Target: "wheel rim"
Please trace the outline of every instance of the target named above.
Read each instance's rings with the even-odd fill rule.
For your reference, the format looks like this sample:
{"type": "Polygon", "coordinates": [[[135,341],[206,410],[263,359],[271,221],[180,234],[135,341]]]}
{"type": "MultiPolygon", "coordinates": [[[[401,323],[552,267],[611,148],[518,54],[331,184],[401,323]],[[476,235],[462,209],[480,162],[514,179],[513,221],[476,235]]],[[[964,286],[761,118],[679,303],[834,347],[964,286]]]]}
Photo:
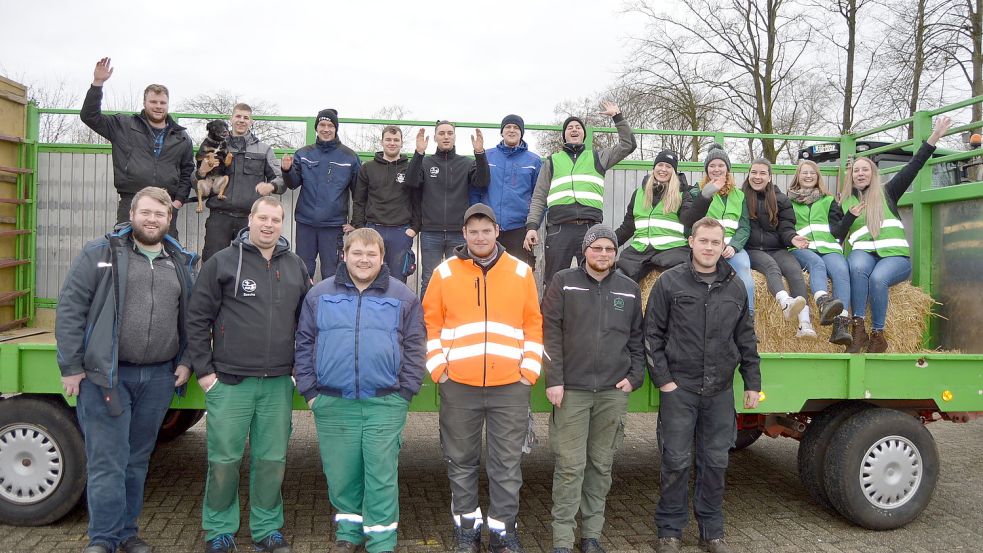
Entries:
{"type": "Polygon", "coordinates": [[[19,423],[0,429],[0,498],[19,505],[33,504],[44,500],[56,490],[63,477],[62,451],[55,441],[42,427],[25,423],[19,423]]]}
{"type": "Polygon", "coordinates": [[[868,449],[863,459],[860,474],[860,483],[866,499],[874,506],[884,509],[896,509],[908,502],[915,494],[919,488],[923,472],[922,458],[917,447],[907,438],[899,436],[888,436],[879,440],[868,449]]]}

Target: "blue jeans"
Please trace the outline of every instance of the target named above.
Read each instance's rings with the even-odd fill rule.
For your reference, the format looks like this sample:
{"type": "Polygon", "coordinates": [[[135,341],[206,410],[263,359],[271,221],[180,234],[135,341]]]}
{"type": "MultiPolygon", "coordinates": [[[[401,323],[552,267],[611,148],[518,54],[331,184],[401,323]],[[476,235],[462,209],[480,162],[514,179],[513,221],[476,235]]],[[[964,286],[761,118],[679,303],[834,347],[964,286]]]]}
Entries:
{"type": "Polygon", "coordinates": [[[412,249],[413,239],[406,235],[408,225],[398,226],[388,226],[369,223],[367,226],[379,232],[383,239],[385,251],[384,260],[389,269],[391,276],[405,283],[407,278],[402,272],[406,253],[412,249]]]}
{"type": "Polygon", "coordinates": [[[427,286],[434,270],[444,259],[453,255],[453,249],[457,246],[466,244],[462,231],[421,231],[420,236],[421,254],[422,258],[421,289],[421,299],[425,294],[427,286]]]}
{"type": "Polygon", "coordinates": [[[846,260],[842,254],[836,253],[820,254],[812,249],[795,249],[790,252],[799,262],[802,268],[810,274],[810,287],[814,295],[818,291],[828,292],[827,277],[832,280],[833,288],[833,297],[841,301],[844,305],[844,313],[849,313],[851,303],[850,292],[850,271],[846,260]]]}
{"type": "Polygon", "coordinates": [[[851,287],[852,309],[855,317],[865,317],[868,299],[871,307],[872,330],[883,330],[885,326],[889,288],[905,280],[911,275],[912,267],[910,258],[905,256],[882,257],[864,251],[854,250],[849,254],[848,259],[851,287]]]}
{"type": "Polygon", "coordinates": [[[320,257],[321,265],[321,278],[325,279],[334,275],[338,266],[343,234],[341,227],[316,227],[296,222],[296,253],[305,262],[309,275],[313,280],[316,266],[317,258],[320,257]]]}
{"type": "Polygon", "coordinates": [[[171,361],[161,364],[133,366],[121,365],[119,369],[118,394],[123,410],[120,416],[111,416],[103,399],[102,390],[88,379],[81,380],[76,412],[83,433],[87,460],[87,501],[89,517],[88,533],[91,544],[105,544],[112,552],[121,543],[138,533],[137,520],[142,509],[144,498],[144,486],[150,458],[155,446],[157,434],[175,391],[174,365],[171,361]]]}
{"type": "Polygon", "coordinates": [[[755,311],[754,294],[754,281],[751,272],[751,262],[748,254],[744,249],[736,252],[734,256],[726,260],[736,272],[738,277],[744,284],[747,291],[749,311],[753,317],[755,311]]]}

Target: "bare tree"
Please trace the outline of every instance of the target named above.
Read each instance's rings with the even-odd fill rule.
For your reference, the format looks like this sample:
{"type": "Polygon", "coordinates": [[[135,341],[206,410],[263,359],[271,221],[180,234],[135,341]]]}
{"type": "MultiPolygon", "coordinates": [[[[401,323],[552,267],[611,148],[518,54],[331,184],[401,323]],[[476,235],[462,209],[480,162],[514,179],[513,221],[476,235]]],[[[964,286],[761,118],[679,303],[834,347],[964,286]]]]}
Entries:
{"type": "MultiPolygon", "coordinates": [[[[339,130],[339,134],[343,143],[357,152],[375,152],[381,149],[381,133],[385,125],[354,125],[344,124],[339,130]]],[[[373,119],[402,120],[409,119],[411,112],[405,106],[398,104],[383,106],[368,118],[373,119]]],[[[414,147],[409,142],[412,137],[410,133],[411,127],[404,125],[398,125],[402,131],[404,142],[404,149],[414,147]]]]}
{"type": "MultiPolygon", "coordinates": [[[[969,87],[971,97],[983,96],[983,0],[961,0],[957,2],[952,2],[946,10],[941,21],[935,24],[944,36],[942,50],[945,54],[948,68],[955,69],[964,76],[969,87]]],[[[983,106],[975,103],[972,107],[972,121],[980,121],[983,117],[983,106]]]]}
{"type": "MultiPolygon", "coordinates": [[[[261,115],[276,115],[279,108],[275,103],[259,99],[248,99],[231,91],[222,90],[212,93],[202,93],[180,102],[177,112],[215,115],[217,117],[228,117],[237,103],[246,103],[252,108],[254,116],[261,115]]],[[[306,133],[306,126],[302,123],[294,123],[264,120],[255,120],[251,131],[265,142],[276,148],[298,148],[304,144],[306,133]]],[[[204,126],[207,120],[198,120],[193,122],[183,121],[196,143],[205,136],[204,126]]]]}

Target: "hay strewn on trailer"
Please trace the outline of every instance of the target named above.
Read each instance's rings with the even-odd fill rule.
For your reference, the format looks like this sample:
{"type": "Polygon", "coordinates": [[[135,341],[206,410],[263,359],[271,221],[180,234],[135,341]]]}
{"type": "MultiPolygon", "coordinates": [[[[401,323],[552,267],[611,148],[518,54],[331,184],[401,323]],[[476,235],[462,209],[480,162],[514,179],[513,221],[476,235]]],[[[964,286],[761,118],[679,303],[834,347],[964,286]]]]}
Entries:
{"type": "MultiPolygon", "coordinates": [[[[759,339],[758,352],[789,353],[793,352],[816,353],[842,353],[844,348],[828,342],[832,326],[820,326],[814,300],[809,298],[810,317],[819,337],[814,339],[796,338],[797,321],[786,321],[774,297],[769,294],[764,276],[753,270],[755,283],[756,331],[759,339]]],[[[885,330],[889,347],[886,353],[915,353],[928,351],[922,348],[922,338],[928,325],[928,317],[937,315],[932,314],[932,306],[937,303],[922,290],[906,282],[890,288],[889,306],[885,330]]],[[[658,276],[659,272],[652,272],[640,284],[644,305],[648,305],[648,295],[658,276]]],[[[866,321],[868,333],[870,329],[869,309],[866,321]]],[[[805,280],[808,287],[808,273],[805,280]]]]}

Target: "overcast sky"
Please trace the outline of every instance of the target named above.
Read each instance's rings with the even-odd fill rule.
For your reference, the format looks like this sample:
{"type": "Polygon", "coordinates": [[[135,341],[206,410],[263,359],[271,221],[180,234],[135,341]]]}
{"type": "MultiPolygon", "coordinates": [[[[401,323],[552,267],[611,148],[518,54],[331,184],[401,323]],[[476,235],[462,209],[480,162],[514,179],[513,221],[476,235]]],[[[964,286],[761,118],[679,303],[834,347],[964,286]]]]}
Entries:
{"type": "Polygon", "coordinates": [[[416,120],[498,121],[507,113],[519,113],[529,123],[550,123],[556,103],[600,91],[615,79],[631,47],[629,38],[643,33],[645,21],[636,14],[621,13],[621,1],[497,2],[253,2],[138,2],[126,1],[74,2],[37,1],[0,3],[0,75],[28,82],[55,83],[63,80],[79,91],[79,102],[91,80],[94,63],[102,56],[111,56],[116,71],[107,85],[107,94],[139,95],[146,83],[158,82],[170,87],[172,108],[184,98],[221,89],[233,90],[247,100],[263,99],[277,103],[281,114],[310,116],[326,106],[338,109],[342,117],[368,117],[385,105],[402,104],[416,120]]]}

